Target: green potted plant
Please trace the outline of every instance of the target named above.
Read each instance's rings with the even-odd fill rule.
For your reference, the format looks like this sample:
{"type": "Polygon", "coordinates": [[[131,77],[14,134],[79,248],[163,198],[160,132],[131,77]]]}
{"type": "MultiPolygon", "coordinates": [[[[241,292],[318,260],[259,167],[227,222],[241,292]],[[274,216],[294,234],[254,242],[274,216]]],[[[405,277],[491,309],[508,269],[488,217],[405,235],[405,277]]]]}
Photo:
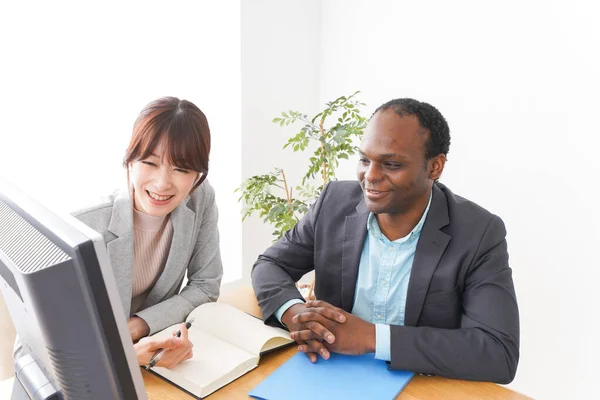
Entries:
{"type": "MultiPolygon", "coordinates": [[[[302,113],[295,111],[282,112],[281,117],[274,118],[273,122],[285,127],[299,122],[303,125],[299,132],[288,140],[283,149],[290,148],[295,152],[305,152],[309,154],[307,171],[302,178],[301,185],[295,186],[295,193],[287,179],[283,168],[276,167],[271,173],[253,176],[245,180],[236,191],[241,193],[238,201],[243,202],[242,221],[254,213],[274,227],[273,235],[275,242],[298,222],[318,196],[326,183],[336,179],[336,170],[341,159],[347,159],[357,151],[356,144],[362,135],[368,119],[360,115],[361,107],[366,105],[355,99],[358,91],[349,96],[343,96],[326,103],[326,107],[312,118],[302,113]]],[[[307,298],[313,298],[313,284],[309,285],[307,298]]]]}

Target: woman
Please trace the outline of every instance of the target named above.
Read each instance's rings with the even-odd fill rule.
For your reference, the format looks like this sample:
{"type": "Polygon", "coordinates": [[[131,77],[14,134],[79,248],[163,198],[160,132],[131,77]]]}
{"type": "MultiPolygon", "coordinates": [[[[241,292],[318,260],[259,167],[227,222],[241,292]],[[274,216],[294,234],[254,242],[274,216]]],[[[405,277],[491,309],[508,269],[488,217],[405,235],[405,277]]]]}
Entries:
{"type": "Polygon", "coordinates": [[[129,316],[128,327],[134,343],[139,365],[145,365],[157,349],[170,348],[156,365],[169,368],[192,356],[192,346],[183,323],[180,338],[159,339],[146,337],[174,324],[182,322],[195,307],[218,298],[222,274],[214,190],[206,180],[210,147],[210,131],[206,118],[200,109],[190,102],[172,97],[164,97],[148,104],[141,112],[134,125],[133,134],[124,159],[129,188],[110,197],[108,201],[74,214],[80,220],[103,235],[125,312],[129,316]],[[180,291],[186,273],[188,281],[186,286],[180,291]]]}

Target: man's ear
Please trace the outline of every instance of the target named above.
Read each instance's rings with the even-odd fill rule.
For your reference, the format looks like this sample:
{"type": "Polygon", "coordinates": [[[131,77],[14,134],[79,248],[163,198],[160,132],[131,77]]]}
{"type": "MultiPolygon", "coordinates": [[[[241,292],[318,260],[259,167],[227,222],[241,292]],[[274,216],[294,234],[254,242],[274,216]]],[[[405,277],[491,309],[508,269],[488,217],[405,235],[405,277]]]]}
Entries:
{"type": "Polygon", "coordinates": [[[439,154],[428,161],[429,179],[434,181],[438,180],[442,173],[445,165],[446,160],[446,156],[443,154],[439,154]]]}

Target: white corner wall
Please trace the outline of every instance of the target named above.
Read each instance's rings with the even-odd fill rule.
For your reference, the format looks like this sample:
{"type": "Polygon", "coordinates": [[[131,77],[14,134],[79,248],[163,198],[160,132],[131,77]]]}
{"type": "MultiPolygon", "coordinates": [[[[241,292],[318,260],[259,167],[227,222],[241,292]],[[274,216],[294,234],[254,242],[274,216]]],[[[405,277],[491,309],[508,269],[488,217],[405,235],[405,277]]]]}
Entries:
{"type": "MultiPolygon", "coordinates": [[[[275,166],[284,169],[289,185],[298,186],[305,169],[307,157],[282,148],[289,137],[300,131],[301,125],[282,127],[271,122],[274,117],[280,116],[282,111],[295,110],[311,115],[317,112],[319,95],[319,70],[320,36],[320,0],[295,0],[291,1],[263,0],[261,1],[241,1],[242,62],[242,178],[272,172],[275,166]]],[[[257,258],[272,242],[272,228],[254,215],[243,223],[242,229],[243,277],[249,279],[252,266],[257,258]]]]}
{"type": "Polygon", "coordinates": [[[191,100],[206,113],[212,133],[212,145],[209,179],[216,192],[224,269],[224,282],[239,278],[241,274],[241,224],[239,220],[237,199],[233,191],[241,179],[241,116],[240,1],[186,1],[160,2],[156,1],[102,2],[59,1],[50,2],[1,2],[0,8],[0,175],[52,209],[69,212],[110,193],[125,182],[125,172],[121,165],[135,119],[142,108],[150,101],[161,96],[170,95],[191,100]]]}
{"type": "MultiPolygon", "coordinates": [[[[399,97],[411,97],[428,102],[440,109],[450,123],[452,138],[448,162],[441,180],[457,193],[474,201],[503,218],[507,227],[510,258],[520,308],[521,330],[521,357],[517,376],[511,388],[538,399],[592,399],[599,370],[600,348],[596,323],[600,301],[597,296],[600,267],[596,250],[600,242],[600,214],[595,181],[600,174],[600,165],[596,159],[600,138],[597,119],[600,108],[600,33],[597,1],[508,1],[497,3],[474,1],[363,1],[331,0],[322,2],[321,24],[322,28],[320,101],[360,88],[371,111],[385,101],[399,97]]],[[[353,175],[353,165],[345,169],[348,176],[353,175]]]]}

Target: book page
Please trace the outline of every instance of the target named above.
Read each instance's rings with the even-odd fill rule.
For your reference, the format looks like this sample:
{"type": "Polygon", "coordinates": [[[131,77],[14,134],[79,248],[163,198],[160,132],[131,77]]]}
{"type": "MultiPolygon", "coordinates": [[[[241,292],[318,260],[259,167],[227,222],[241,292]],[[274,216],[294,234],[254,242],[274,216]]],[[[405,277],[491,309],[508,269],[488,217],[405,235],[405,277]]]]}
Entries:
{"type": "Polygon", "coordinates": [[[263,351],[270,350],[293,341],[289,337],[289,333],[285,330],[264,325],[263,321],[247,314],[229,305],[217,302],[215,303],[206,303],[198,307],[189,314],[188,319],[195,318],[193,325],[205,332],[237,346],[257,356],[263,351]],[[268,346],[264,345],[269,342],[268,346]]]}
{"type": "MultiPolygon", "coordinates": [[[[193,354],[192,358],[181,363],[171,369],[154,366],[153,370],[178,385],[190,391],[203,396],[230,382],[256,366],[258,362],[257,356],[218,338],[201,331],[194,324],[189,330],[189,339],[194,343],[193,354]]],[[[157,334],[162,336],[166,333],[172,332],[173,328],[169,328],[157,334]]]]}

